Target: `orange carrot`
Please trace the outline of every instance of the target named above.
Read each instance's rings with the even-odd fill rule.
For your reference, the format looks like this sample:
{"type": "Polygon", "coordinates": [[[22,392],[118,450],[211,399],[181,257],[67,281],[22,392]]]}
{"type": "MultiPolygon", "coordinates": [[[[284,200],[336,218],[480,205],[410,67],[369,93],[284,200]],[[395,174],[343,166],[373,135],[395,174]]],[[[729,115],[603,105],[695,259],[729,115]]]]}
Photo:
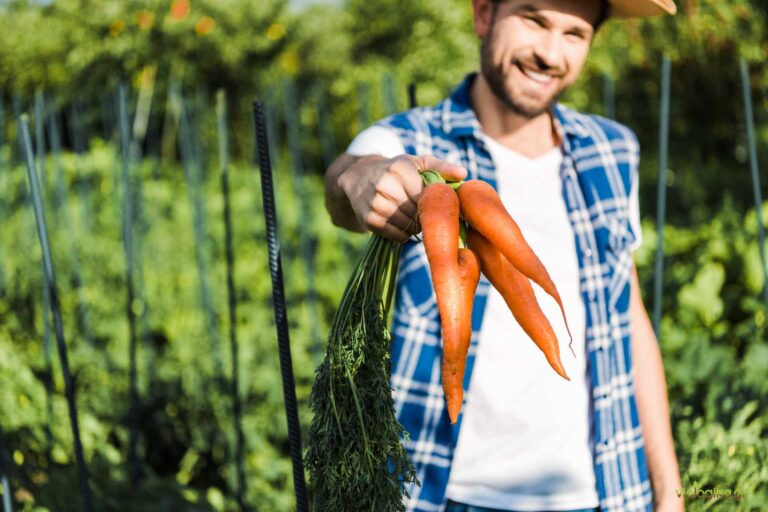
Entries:
{"type": "Polygon", "coordinates": [[[467,232],[467,242],[469,246],[479,257],[482,271],[491,283],[502,296],[519,324],[541,350],[552,368],[562,377],[569,380],[561,361],[560,357],[558,340],[551,325],[538,305],[533,288],[526,276],[514,267],[510,261],[485,237],[475,229],[469,228],[467,232]]]}
{"type": "Polygon", "coordinates": [[[454,425],[457,421],[463,400],[463,381],[466,365],[466,360],[471,342],[472,328],[472,313],[474,298],[480,275],[480,266],[478,256],[470,248],[459,248],[458,259],[463,295],[463,304],[460,312],[463,329],[461,336],[461,344],[458,351],[457,358],[459,363],[457,369],[457,383],[458,395],[448,406],[450,420],[454,425]]]}
{"type": "Polygon", "coordinates": [[[468,352],[472,329],[472,311],[475,293],[479,282],[480,272],[480,265],[479,260],[475,252],[469,248],[460,248],[458,254],[458,260],[464,294],[464,308],[462,312],[465,318],[463,338],[466,346],[461,348],[465,359],[468,352]]]}
{"type": "Polygon", "coordinates": [[[491,185],[480,180],[468,180],[458,188],[461,212],[464,218],[497,249],[517,270],[540,286],[547,293],[556,300],[560,308],[569,336],[572,340],[562,301],[555,285],[542,263],[525,240],[517,224],[507,212],[498,195],[491,185]]]}
{"type": "Polygon", "coordinates": [[[462,383],[465,364],[465,359],[461,354],[467,332],[466,321],[463,310],[466,303],[458,257],[459,225],[459,200],[454,190],[448,184],[434,183],[425,187],[419,200],[418,206],[424,244],[428,260],[441,321],[443,345],[442,362],[442,384],[451,421],[455,423],[463,398],[463,388],[462,383]]]}

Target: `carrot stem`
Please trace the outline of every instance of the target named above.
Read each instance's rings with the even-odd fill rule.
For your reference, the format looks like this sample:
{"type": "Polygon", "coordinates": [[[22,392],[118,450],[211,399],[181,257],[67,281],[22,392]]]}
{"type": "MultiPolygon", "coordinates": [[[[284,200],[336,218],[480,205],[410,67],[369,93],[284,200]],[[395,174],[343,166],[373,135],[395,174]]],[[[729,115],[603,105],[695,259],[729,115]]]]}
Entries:
{"type": "Polygon", "coordinates": [[[435,183],[446,183],[446,180],[437,171],[431,170],[426,170],[422,171],[419,171],[425,186],[435,183]]]}

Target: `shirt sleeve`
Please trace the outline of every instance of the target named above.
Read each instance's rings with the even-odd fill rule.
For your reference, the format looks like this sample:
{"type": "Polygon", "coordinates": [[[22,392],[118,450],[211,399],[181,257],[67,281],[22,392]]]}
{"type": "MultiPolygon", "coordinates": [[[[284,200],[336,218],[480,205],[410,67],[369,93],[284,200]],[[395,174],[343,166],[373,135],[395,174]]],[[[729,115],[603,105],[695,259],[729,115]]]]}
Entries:
{"type": "Polygon", "coordinates": [[[391,129],[386,127],[374,125],[366,129],[356,136],[345,152],[354,156],[362,156],[374,154],[378,154],[386,158],[392,158],[405,153],[405,148],[397,134],[391,129]]]}
{"type": "Polygon", "coordinates": [[[643,241],[642,228],[640,219],[639,196],[639,179],[635,179],[630,190],[629,205],[629,220],[632,230],[635,235],[635,241],[631,244],[630,249],[633,252],[641,246],[643,241]]]}

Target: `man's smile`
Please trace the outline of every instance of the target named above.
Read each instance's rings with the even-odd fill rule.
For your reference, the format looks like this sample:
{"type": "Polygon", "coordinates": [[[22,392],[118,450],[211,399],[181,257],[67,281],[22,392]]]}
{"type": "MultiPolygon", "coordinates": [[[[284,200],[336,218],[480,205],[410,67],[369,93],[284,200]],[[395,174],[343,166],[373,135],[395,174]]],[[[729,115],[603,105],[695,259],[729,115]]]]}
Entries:
{"type": "Polygon", "coordinates": [[[559,78],[559,75],[537,71],[531,68],[524,65],[518,63],[516,66],[521,73],[526,77],[537,84],[547,86],[552,85],[555,80],[559,78]]]}

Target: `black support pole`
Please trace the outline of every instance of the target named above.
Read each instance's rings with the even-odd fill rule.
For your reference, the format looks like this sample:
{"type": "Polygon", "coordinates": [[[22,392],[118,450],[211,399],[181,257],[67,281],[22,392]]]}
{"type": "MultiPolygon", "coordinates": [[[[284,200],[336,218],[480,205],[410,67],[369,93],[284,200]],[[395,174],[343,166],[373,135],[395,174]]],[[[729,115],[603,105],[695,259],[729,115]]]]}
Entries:
{"type": "Polygon", "coordinates": [[[408,85],[408,95],[409,109],[416,108],[418,106],[417,97],[416,84],[412,83],[408,85]]]}
{"type": "Polygon", "coordinates": [[[11,499],[11,489],[8,477],[10,470],[10,464],[8,460],[7,451],[2,426],[0,426],[0,486],[2,487],[3,495],[2,499],[3,505],[3,512],[13,512],[13,509],[11,499]]]}
{"type": "MultiPolygon", "coordinates": [[[[357,83],[357,92],[358,106],[357,110],[359,129],[361,131],[365,129],[369,126],[370,110],[370,88],[367,82],[362,81],[357,83]]],[[[286,117],[288,114],[286,111],[286,117]]]]}
{"type": "MultiPolygon", "coordinates": [[[[43,300],[42,320],[43,324],[44,368],[46,395],[46,408],[47,420],[45,428],[46,444],[46,458],[49,468],[52,463],[51,452],[53,444],[53,436],[51,426],[53,422],[53,406],[52,402],[53,388],[53,376],[51,346],[51,323],[50,316],[51,302],[49,289],[44,285],[42,294],[43,300]]],[[[47,176],[45,166],[45,139],[44,135],[45,113],[44,97],[42,91],[37,91],[34,104],[35,112],[35,144],[38,176],[40,181],[40,190],[41,202],[46,205],[46,196],[47,176]]]]}
{"type": "Polygon", "coordinates": [[[37,170],[39,174],[41,185],[41,193],[44,201],[46,197],[47,177],[45,162],[46,151],[44,131],[45,133],[45,99],[42,91],[38,90],[35,95],[35,116],[34,120],[35,134],[35,147],[37,159],[37,170]]]}
{"type": "Polygon", "coordinates": [[[74,449],[78,471],[80,491],[83,502],[83,510],[89,512],[93,511],[93,506],[86,465],[83,452],[76,406],[74,384],[70,370],[66,344],[64,338],[63,325],[60,304],[46,222],[38,178],[35,168],[34,159],[29,132],[28,119],[24,114],[20,120],[22,147],[26,163],[28,179],[31,192],[39,240],[42,250],[45,285],[48,289],[51,300],[51,312],[53,316],[57,347],[62,371],[74,445],[74,449]]]}
{"type": "MultiPolygon", "coordinates": [[[[287,79],[284,84],[284,107],[286,126],[286,139],[288,146],[293,179],[293,190],[296,197],[300,211],[309,211],[305,182],[307,178],[305,174],[300,142],[301,138],[300,132],[299,113],[300,109],[296,97],[295,86],[293,82],[287,79]]],[[[303,224],[298,225],[301,255],[306,266],[307,278],[306,301],[309,317],[309,325],[314,326],[319,325],[317,310],[317,296],[315,282],[315,242],[310,235],[310,227],[303,224]]],[[[321,341],[318,335],[318,330],[313,328],[311,332],[311,341],[312,351],[321,358],[321,341]]]]}
{"type": "Polygon", "coordinates": [[[762,218],[762,199],[757,150],[757,141],[755,132],[751,93],[749,69],[746,59],[742,58],[740,62],[740,66],[743,89],[743,95],[749,151],[754,200],[756,211],[756,217],[758,226],[759,248],[760,253],[764,279],[763,290],[763,300],[768,310],[768,265],[766,261],[765,244],[765,230],[762,218]]]}
{"type": "Polygon", "coordinates": [[[322,85],[317,85],[314,92],[314,96],[316,104],[318,133],[320,142],[322,161],[325,168],[329,168],[336,156],[336,152],[328,106],[324,90],[322,85]]]}
{"type": "Polygon", "coordinates": [[[289,448],[293,469],[294,486],[298,512],[309,512],[303,462],[295,385],[293,372],[283,280],[275,202],[272,179],[272,171],[267,132],[265,106],[263,102],[259,101],[254,104],[255,124],[262,191],[269,255],[269,266],[272,282],[273,302],[279,349],[279,354],[289,438],[289,448]]]}
{"type": "Polygon", "coordinates": [[[659,163],[657,210],[656,228],[657,232],[657,243],[654,282],[654,302],[653,325],[657,340],[661,341],[660,325],[662,313],[662,296],[664,265],[664,228],[666,216],[666,190],[669,132],[671,72],[671,63],[668,57],[664,56],[662,63],[661,106],[660,118],[659,163]]]}
{"type": "Polygon", "coordinates": [[[5,118],[5,101],[1,92],[0,95],[0,173],[2,173],[4,169],[4,161],[2,151],[5,144],[6,131],[5,118]]]}
{"type": "Polygon", "coordinates": [[[391,72],[387,71],[383,76],[382,81],[382,92],[385,115],[391,115],[397,112],[397,101],[395,95],[394,78],[391,72]]]}
{"type": "Polygon", "coordinates": [[[93,346],[93,339],[88,321],[87,300],[85,294],[84,283],[76,243],[76,239],[68,207],[66,203],[67,195],[61,162],[61,137],[56,112],[52,111],[48,117],[48,130],[53,157],[55,176],[55,208],[54,212],[59,214],[60,219],[69,238],[70,260],[72,275],[72,286],[77,294],[77,301],[76,308],[78,316],[78,326],[88,345],[93,346]]]}
{"type": "MultiPolygon", "coordinates": [[[[3,93],[0,90],[0,180],[3,179],[3,173],[5,172],[3,154],[3,147],[5,143],[5,107],[3,93]]],[[[2,263],[2,255],[4,252],[5,248],[0,245],[0,294],[4,293],[5,283],[5,278],[4,269],[2,263]]],[[[0,199],[0,220],[4,214],[3,209],[4,205],[2,199],[0,199]]],[[[0,181],[0,187],[2,187],[2,182],[0,181]]]]}
{"type": "MultiPolygon", "coordinates": [[[[83,154],[86,150],[86,145],[87,137],[85,133],[84,124],[85,121],[83,112],[84,108],[79,100],[75,100],[72,105],[70,111],[68,127],[71,140],[76,158],[79,164],[83,154]]],[[[83,225],[86,230],[90,230],[92,225],[91,214],[89,206],[89,185],[87,179],[81,179],[78,187],[81,203],[81,216],[83,225]]]]}
{"type": "Polygon", "coordinates": [[[126,84],[120,84],[118,95],[118,117],[120,138],[123,192],[123,208],[122,233],[125,262],[127,297],[126,309],[129,331],[129,442],[128,452],[129,464],[129,482],[134,488],[138,485],[141,477],[138,450],[140,419],[139,400],[137,385],[137,320],[134,305],[136,299],[134,278],[133,249],[133,219],[132,192],[130,176],[130,139],[128,122],[127,99],[127,88],[126,84]]]}
{"type": "Polygon", "coordinates": [[[193,214],[193,230],[195,242],[195,253],[200,291],[201,308],[203,313],[213,355],[214,368],[217,384],[222,384],[224,380],[224,374],[220,343],[220,333],[218,319],[215,310],[212,296],[206,257],[205,212],[201,194],[201,178],[202,158],[194,146],[198,143],[196,121],[190,114],[190,110],[185,105],[180,92],[175,90],[174,96],[179,103],[180,114],[179,119],[179,137],[182,159],[182,165],[188,189],[188,195],[193,214]]]}
{"type": "Polygon", "coordinates": [[[244,497],[246,490],[244,466],[244,437],[242,425],[242,409],[239,394],[239,366],[237,332],[237,319],[236,308],[237,304],[236,289],[234,278],[235,262],[230,200],[227,123],[227,105],[225,92],[221,89],[217,94],[217,102],[216,106],[218,126],[222,194],[224,207],[223,214],[225,233],[225,246],[227,277],[231,363],[231,371],[230,390],[232,399],[235,428],[235,456],[237,480],[236,498],[241,511],[246,509],[244,497]]]}

